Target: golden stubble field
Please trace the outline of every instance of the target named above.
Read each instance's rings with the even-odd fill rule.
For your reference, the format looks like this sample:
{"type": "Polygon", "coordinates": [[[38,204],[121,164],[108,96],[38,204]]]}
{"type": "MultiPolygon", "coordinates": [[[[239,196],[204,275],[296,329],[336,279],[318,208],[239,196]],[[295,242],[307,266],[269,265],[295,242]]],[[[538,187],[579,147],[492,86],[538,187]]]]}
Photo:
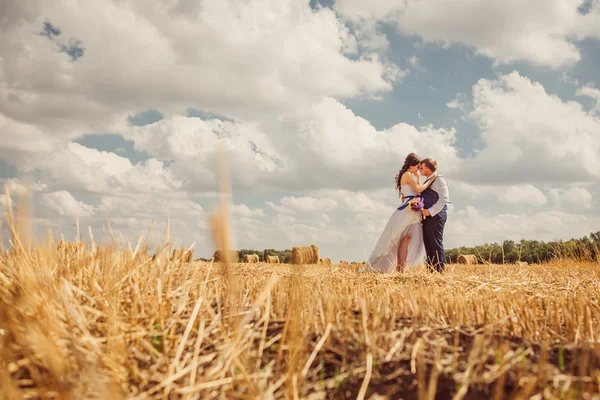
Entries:
{"type": "Polygon", "coordinates": [[[85,398],[286,399],[480,399],[600,399],[600,264],[561,261],[548,265],[449,265],[444,275],[415,269],[404,274],[383,275],[357,272],[356,266],[189,263],[169,259],[167,249],[153,261],[145,248],[119,248],[87,244],[75,251],[57,251],[54,241],[0,254],[0,387],[4,399],[39,398],[81,399],[85,398]]]}

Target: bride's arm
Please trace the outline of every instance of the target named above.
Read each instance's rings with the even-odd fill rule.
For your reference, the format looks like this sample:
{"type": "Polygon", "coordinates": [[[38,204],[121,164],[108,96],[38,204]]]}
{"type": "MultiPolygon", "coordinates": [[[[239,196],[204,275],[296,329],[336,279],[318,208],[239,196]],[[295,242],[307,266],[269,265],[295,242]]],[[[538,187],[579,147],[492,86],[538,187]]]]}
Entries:
{"type": "Polygon", "coordinates": [[[412,189],[419,194],[423,192],[426,189],[432,184],[433,180],[429,180],[429,181],[422,185],[418,182],[416,177],[415,176],[411,174],[408,178],[407,180],[412,189]]]}

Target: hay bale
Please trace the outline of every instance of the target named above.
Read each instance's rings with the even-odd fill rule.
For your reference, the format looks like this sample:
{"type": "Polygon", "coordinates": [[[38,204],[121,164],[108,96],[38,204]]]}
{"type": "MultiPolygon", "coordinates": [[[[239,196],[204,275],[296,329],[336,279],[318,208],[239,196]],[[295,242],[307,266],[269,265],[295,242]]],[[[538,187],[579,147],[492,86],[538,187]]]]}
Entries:
{"type": "Polygon", "coordinates": [[[279,264],[280,262],[279,257],[277,256],[273,256],[267,255],[265,261],[266,263],[275,264],[279,264]]]}
{"type": "Polygon", "coordinates": [[[459,255],[457,260],[458,264],[473,265],[479,264],[478,263],[477,258],[475,255],[469,254],[471,255],[459,255]]]}
{"type": "Polygon", "coordinates": [[[518,261],[517,260],[516,265],[521,266],[527,266],[528,264],[528,262],[524,261],[518,261]]]}
{"type": "Polygon", "coordinates": [[[332,266],[332,262],[331,262],[330,258],[320,258],[318,264],[326,266],[332,266]]]}
{"type": "Polygon", "coordinates": [[[317,264],[319,260],[319,249],[316,245],[312,244],[311,246],[296,246],[292,247],[292,253],[291,258],[292,264],[317,264]]]}
{"type": "Polygon", "coordinates": [[[246,263],[257,263],[259,262],[259,258],[258,254],[257,254],[253,253],[255,254],[244,254],[243,257],[243,262],[246,263]]]}
{"type": "MultiPolygon", "coordinates": [[[[213,257],[214,262],[223,262],[224,260],[224,254],[223,250],[216,250],[213,257]]],[[[239,252],[236,250],[229,250],[229,256],[230,262],[238,262],[239,256],[239,252]]]]}

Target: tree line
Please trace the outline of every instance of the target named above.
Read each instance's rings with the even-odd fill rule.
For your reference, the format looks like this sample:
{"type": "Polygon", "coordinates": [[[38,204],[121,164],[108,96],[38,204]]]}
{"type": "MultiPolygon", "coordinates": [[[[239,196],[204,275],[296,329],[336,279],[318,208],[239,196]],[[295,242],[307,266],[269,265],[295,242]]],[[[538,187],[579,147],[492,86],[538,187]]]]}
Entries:
{"type": "MultiPolygon", "coordinates": [[[[471,247],[463,246],[444,251],[446,263],[456,263],[459,255],[474,254],[480,262],[487,262],[495,264],[512,263],[523,261],[530,263],[543,263],[558,259],[573,259],[583,261],[593,261],[600,262],[600,231],[581,238],[559,241],[546,242],[535,240],[506,240],[501,243],[488,243],[471,247]]],[[[265,255],[278,256],[281,263],[291,263],[291,249],[282,250],[270,249],[259,250],[255,249],[240,249],[239,254],[240,261],[244,254],[258,254],[261,262],[263,262],[265,255]]]]}
{"type": "Polygon", "coordinates": [[[546,242],[535,240],[522,240],[517,242],[512,240],[506,240],[501,243],[487,243],[482,245],[471,247],[462,246],[462,247],[446,250],[445,257],[447,263],[455,263],[460,255],[474,254],[480,262],[487,262],[496,264],[509,263],[515,263],[518,261],[524,261],[530,263],[541,263],[548,262],[555,259],[573,259],[583,261],[596,261],[600,262],[600,231],[581,238],[575,239],[571,239],[567,241],[556,241],[546,242]]]}

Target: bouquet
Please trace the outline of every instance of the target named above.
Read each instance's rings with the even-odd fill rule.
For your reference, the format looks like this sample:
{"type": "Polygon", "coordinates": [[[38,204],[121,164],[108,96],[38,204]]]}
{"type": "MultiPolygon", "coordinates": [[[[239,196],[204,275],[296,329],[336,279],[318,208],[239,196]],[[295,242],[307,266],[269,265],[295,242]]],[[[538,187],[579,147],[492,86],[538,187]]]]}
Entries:
{"type": "Polygon", "coordinates": [[[409,201],[409,206],[411,210],[415,212],[419,212],[423,209],[424,205],[424,201],[422,197],[415,197],[409,201]]]}

